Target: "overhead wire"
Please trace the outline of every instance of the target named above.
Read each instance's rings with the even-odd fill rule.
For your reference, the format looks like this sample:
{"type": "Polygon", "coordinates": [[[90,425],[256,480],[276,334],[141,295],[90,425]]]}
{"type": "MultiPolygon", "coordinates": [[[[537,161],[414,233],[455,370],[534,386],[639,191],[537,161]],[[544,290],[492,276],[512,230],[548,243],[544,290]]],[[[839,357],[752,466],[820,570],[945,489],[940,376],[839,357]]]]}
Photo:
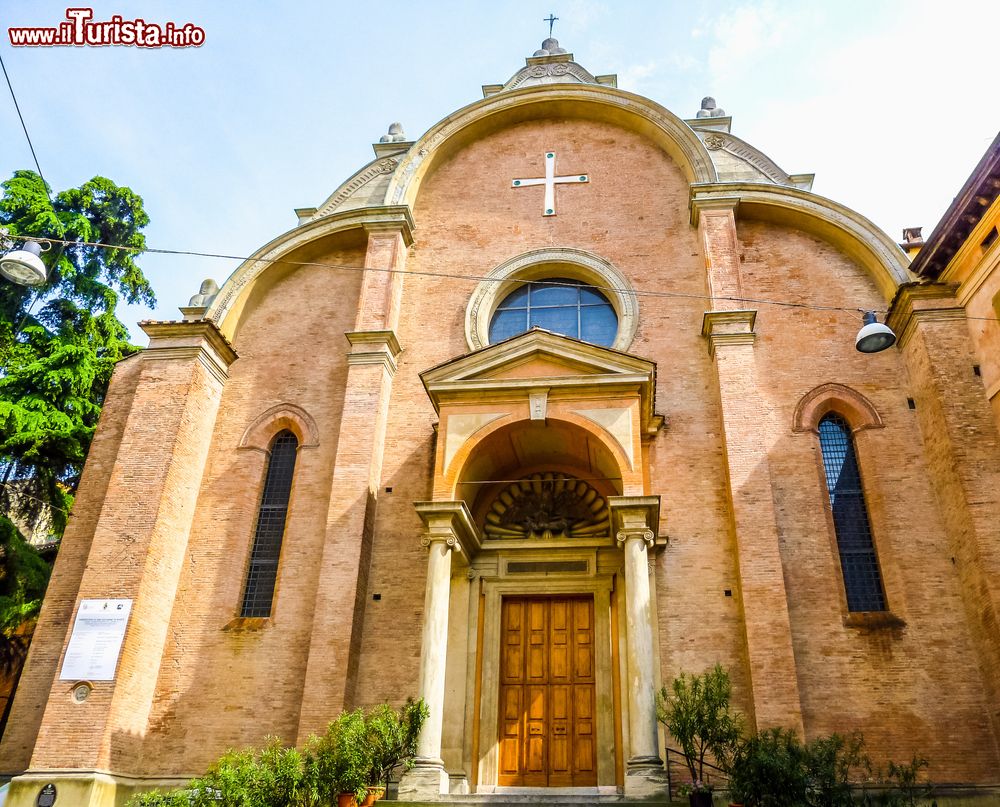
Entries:
{"type": "Polygon", "coordinates": [[[39,175],[46,187],[47,192],[47,185],[42,171],[31,139],[13,87],[8,73],[2,57],[2,53],[0,53],[0,64],[16,110],[37,170],[39,175]]]}
{"type": "MultiPolygon", "coordinates": [[[[272,259],[261,257],[241,256],[218,253],[146,247],[142,248],[98,242],[19,236],[25,240],[56,243],[60,245],[57,262],[66,246],[83,246],[139,252],[230,260],[245,262],[251,260],[275,264],[319,267],[347,271],[376,272],[479,282],[505,282],[507,278],[465,274],[454,274],[424,270],[399,269],[327,263],[314,261],[296,261],[285,258],[272,259]]],[[[626,289],[587,283],[588,288],[616,294],[628,291],[642,297],[709,300],[713,302],[732,302],[821,311],[848,312],[853,314],[870,310],[885,314],[887,309],[867,309],[854,307],[822,305],[798,302],[748,297],[706,295],[686,292],[673,292],[644,289],[626,289]]],[[[0,63],[37,170],[48,196],[48,185],[44,178],[38,159],[6,68],[0,54],[0,63]]],[[[521,285],[574,286],[578,284],[549,280],[529,280],[515,279],[511,281],[521,285]]],[[[967,317],[967,319],[981,321],[1000,321],[996,318],[967,317]]]]}
{"type": "MultiPolygon", "coordinates": [[[[143,248],[123,245],[77,240],[72,241],[41,237],[28,239],[43,242],[49,242],[65,246],[79,246],[161,254],[240,261],[258,261],[264,263],[315,267],[346,271],[396,274],[475,282],[508,282],[508,278],[470,274],[458,274],[425,270],[387,268],[323,262],[235,255],[222,253],[147,247],[143,248]]],[[[686,292],[643,289],[632,289],[588,283],[584,283],[589,288],[614,294],[625,292],[641,297],[690,299],[746,303],[812,310],[856,313],[868,310],[876,310],[882,313],[885,309],[867,309],[853,307],[824,305],[750,297],[718,296],[686,292]]],[[[576,283],[542,279],[515,279],[511,282],[523,285],[539,285],[576,287],[576,283]]]]}
{"type": "MultiPolygon", "coordinates": [[[[122,245],[78,240],[71,241],[52,238],[36,238],[24,237],[28,240],[56,243],[62,246],[81,246],[158,254],[198,257],[246,262],[253,261],[264,263],[327,268],[336,270],[407,275],[474,282],[511,282],[523,285],[536,285],[576,287],[576,283],[545,279],[511,279],[485,275],[457,274],[427,270],[400,269],[322,262],[235,255],[222,253],[122,245]]],[[[826,305],[752,297],[732,296],[718,296],[686,292],[634,289],[585,283],[586,288],[617,294],[625,292],[641,297],[707,300],[714,302],[732,302],[821,311],[844,312],[855,314],[859,312],[872,311],[883,314],[888,313],[886,308],[866,308],[826,305]]],[[[999,318],[966,316],[967,320],[999,322],[999,318]]]]}

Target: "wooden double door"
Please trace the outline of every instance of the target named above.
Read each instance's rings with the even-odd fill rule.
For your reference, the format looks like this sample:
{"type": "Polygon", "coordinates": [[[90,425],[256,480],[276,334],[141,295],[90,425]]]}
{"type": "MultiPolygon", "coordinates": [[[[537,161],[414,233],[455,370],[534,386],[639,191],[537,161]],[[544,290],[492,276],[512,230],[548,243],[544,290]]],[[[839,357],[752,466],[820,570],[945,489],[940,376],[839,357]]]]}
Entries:
{"type": "Polygon", "coordinates": [[[536,787],[597,786],[595,695],[594,606],[593,596],[504,597],[501,612],[499,751],[499,785],[536,787]]]}

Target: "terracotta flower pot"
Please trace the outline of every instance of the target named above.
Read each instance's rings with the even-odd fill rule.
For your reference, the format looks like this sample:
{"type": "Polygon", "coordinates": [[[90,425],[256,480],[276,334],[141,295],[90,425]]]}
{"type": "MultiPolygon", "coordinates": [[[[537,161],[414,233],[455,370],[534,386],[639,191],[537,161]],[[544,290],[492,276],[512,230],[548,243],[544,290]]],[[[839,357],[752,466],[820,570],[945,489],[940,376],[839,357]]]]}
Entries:
{"type": "Polygon", "coordinates": [[[337,803],[339,807],[357,807],[357,802],[353,793],[339,793],[337,803]]]}
{"type": "Polygon", "coordinates": [[[367,791],[367,796],[360,806],[361,807],[371,807],[375,802],[383,797],[385,793],[385,788],[380,786],[378,787],[369,787],[367,791]]]}

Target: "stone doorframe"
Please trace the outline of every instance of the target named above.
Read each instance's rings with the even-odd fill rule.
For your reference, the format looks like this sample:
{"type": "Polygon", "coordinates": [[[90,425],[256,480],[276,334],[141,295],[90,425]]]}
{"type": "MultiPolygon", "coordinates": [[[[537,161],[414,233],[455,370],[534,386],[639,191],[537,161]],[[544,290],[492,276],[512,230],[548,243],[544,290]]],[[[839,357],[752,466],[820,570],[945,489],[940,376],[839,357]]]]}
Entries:
{"type": "MultiPolygon", "coordinates": [[[[468,582],[486,571],[486,599],[482,624],[488,634],[467,645],[492,654],[492,664],[477,663],[477,668],[493,670],[492,678],[474,676],[481,689],[479,710],[464,735],[478,751],[472,754],[467,771],[477,768],[479,788],[497,785],[496,741],[497,733],[500,599],[505,594],[555,592],[595,594],[595,609],[610,605],[611,573],[620,563],[610,563],[598,574],[601,540],[587,548],[585,542],[539,541],[527,545],[497,541],[486,547],[464,501],[437,501],[414,503],[426,527],[420,542],[429,550],[421,652],[419,693],[429,708],[429,716],[420,734],[415,765],[400,781],[400,800],[435,800],[451,791],[451,778],[441,758],[449,655],[449,613],[452,609],[454,571],[465,569],[466,592],[471,593],[468,582]],[[510,579],[509,565],[501,568],[504,550],[540,560],[545,549],[561,556],[588,548],[594,557],[587,574],[531,577],[510,579]]],[[[650,796],[661,791],[664,778],[654,700],[657,673],[653,594],[649,579],[649,554],[658,545],[659,496],[619,496],[608,498],[612,535],[623,556],[625,642],[618,645],[625,650],[621,690],[622,702],[628,701],[627,758],[624,787],[627,795],[650,796]]],[[[598,633],[595,613],[595,633],[604,648],[594,662],[605,661],[606,677],[598,685],[598,708],[614,712],[611,679],[610,619],[605,619],[598,633]]],[[[598,785],[614,785],[614,761],[598,768],[598,785]]],[[[614,753],[613,732],[599,724],[599,747],[614,753]]],[[[470,613],[469,625],[479,625],[478,604],[475,617],[470,613]]]]}
{"type": "MultiPolygon", "coordinates": [[[[612,666],[611,596],[615,577],[612,573],[596,574],[590,565],[591,574],[570,574],[560,578],[527,574],[516,577],[483,577],[484,610],[483,614],[482,649],[483,657],[479,696],[479,713],[478,760],[473,759],[471,764],[478,765],[478,793],[496,792],[498,778],[499,686],[501,623],[501,604],[503,597],[557,595],[592,595],[594,599],[595,680],[597,740],[596,745],[598,787],[614,793],[616,789],[615,761],[616,747],[615,724],[612,666]]],[[[590,553],[591,563],[596,564],[596,553],[590,553]]]]}

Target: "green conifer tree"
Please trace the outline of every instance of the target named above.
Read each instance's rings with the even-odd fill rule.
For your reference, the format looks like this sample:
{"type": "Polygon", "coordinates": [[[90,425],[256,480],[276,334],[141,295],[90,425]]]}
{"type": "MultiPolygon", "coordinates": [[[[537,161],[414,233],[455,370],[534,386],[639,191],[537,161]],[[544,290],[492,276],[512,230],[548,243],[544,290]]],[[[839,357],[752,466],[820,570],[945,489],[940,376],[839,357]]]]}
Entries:
{"type": "Polygon", "coordinates": [[[42,257],[50,272],[45,285],[29,289],[0,277],[0,554],[0,664],[10,675],[19,669],[26,651],[25,630],[37,616],[48,577],[47,568],[15,526],[51,522],[50,533],[54,539],[61,537],[115,363],[137,350],[114,311],[120,296],[131,303],[155,304],[151,286],[134,260],[146,245],[141,230],[149,222],[139,195],[101,176],[52,197],[40,176],[33,171],[18,171],[1,186],[0,224],[16,242],[20,236],[71,242],[65,245],[54,244],[42,257]],[[132,248],[119,250],[88,246],[84,242],[115,244],[132,248]]]}

